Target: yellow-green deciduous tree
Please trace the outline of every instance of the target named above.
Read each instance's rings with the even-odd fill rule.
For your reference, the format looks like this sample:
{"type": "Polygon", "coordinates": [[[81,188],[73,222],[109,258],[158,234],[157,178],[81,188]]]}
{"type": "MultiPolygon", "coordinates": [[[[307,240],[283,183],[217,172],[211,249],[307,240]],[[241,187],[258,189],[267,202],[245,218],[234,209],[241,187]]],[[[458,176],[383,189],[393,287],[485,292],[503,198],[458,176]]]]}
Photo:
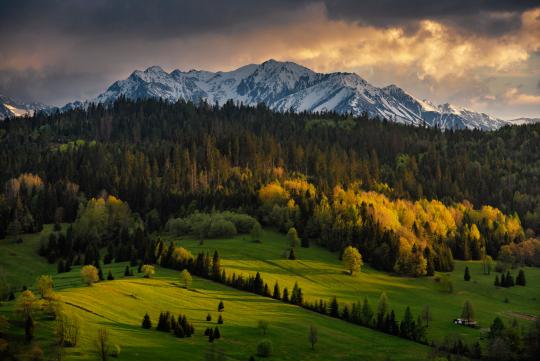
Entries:
{"type": "Polygon", "coordinates": [[[184,285],[184,288],[188,289],[192,281],[192,277],[187,269],[184,269],[181,273],[181,280],[184,285]]]}
{"type": "Polygon", "coordinates": [[[152,265],[143,265],[142,269],[141,270],[144,275],[145,278],[151,278],[155,273],[155,267],[152,265]]]}
{"type": "Polygon", "coordinates": [[[37,287],[40,293],[42,298],[46,298],[50,296],[52,293],[53,287],[54,285],[52,277],[48,275],[43,275],[38,278],[37,283],[37,287]]]}
{"type": "Polygon", "coordinates": [[[359,272],[363,264],[362,257],[359,251],[355,247],[349,246],[344,250],[342,260],[343,258],[343,264],[345,268],[352,276],[354,272],[359,272]]]}
{"type": "Polygon", "coordinates": [[[83,266],[80,272],[81,276],[86,284],[90,287],[91,285],[99,280],[98,271],[96,267],[91,265],[87,265],[83,266]]]}

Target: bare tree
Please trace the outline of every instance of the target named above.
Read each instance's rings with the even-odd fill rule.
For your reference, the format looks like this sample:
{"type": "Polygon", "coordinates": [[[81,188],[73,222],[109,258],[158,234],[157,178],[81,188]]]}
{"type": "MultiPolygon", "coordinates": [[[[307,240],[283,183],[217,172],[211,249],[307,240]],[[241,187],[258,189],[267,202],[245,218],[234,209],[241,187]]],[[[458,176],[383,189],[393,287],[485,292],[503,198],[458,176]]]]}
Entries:
{"type": "Polygon", "coordinates": [[[109,336],[107,329],[103,328],[99,328],[96,343],[96,349],[98,356],[101,361],[107,361],[108,359],[110,349],[109,336]]]}
{"type": "Polygon", "coordinates": [[[315,345],[318,341],[318,331],[316,327],[312,324],[310,326],[308,338],[310,343],[313,351],[315,349],[315,345]]]}

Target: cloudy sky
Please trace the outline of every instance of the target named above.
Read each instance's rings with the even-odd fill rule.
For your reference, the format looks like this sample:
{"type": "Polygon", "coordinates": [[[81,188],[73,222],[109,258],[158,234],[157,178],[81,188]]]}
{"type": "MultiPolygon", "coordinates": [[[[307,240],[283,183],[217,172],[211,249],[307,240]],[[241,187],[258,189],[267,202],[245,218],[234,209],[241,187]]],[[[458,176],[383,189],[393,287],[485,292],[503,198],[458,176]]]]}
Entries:
{"type": "Polygon", "coordinates": [[[296,0],[227,0],[146,1],[142,0],[76,0],[64,1],[42,0],[0,0],[0,93],[27,101],[33,100],[55,105],[95,96],[116,80],[127,77],[133,70],[159,64],[168,71],[178,69],[230,70],[249,63],[260,63],[270,58],[294,61],[320,72],[354,71],[377,87],[395,83],[417,97],[431,99],[437,103],[450,102],[505,118],[525,116],[540,117],[540,1],[460,0],[456,1],[342,0],[310,1],[296,0]]]}

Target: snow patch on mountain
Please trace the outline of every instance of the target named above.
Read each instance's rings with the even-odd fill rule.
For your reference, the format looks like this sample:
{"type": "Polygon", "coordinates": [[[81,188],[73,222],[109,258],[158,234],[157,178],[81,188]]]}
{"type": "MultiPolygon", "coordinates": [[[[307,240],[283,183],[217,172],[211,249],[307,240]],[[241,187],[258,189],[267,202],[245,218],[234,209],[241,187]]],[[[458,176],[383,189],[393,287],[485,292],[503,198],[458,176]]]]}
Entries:
{"type": "Polygon", "coordinates": [[[39,103],[34,102],[32,103],[26,103],[10,98],[6,96],[0,95],[0,121],[8,118],[15,117],[32,116],[35,112],[40,110],[44,110],[48,108],[46,105],[39,103]]]}
{"type": "Polygon", "coordinates": [[[214,72],[199,70],[180,71],[176,70],[168,73],[158,66],[153,66],[143,71],[136,70],[127,79],[116,81],[103,93],[94,99],[81,103],[69,103],[64,109],[86,106],[89,102],[110,104],[120,97],[132,99],[159,98],[171,102],[175,102],[181,99],[194,102],[206,101],[210,104],[222,105],[229,100],[247,105],[256,105],[262,102],[275,111],[312,112],[333,112],[358,116],[366,112],[370,117],[377,117],[404,124],[433,127],[443,129],[471,129],[494,130],[506,125],[514,123],[450,104],[435,105],[428,100],[421,100],[417,98],[395,85],[379,88],[372,85],[356,74],[339,72],[326,74],[316,72],[293,62],[282,62],[271,59],[261,64],[250,64],[229,72],[214,72]]]}

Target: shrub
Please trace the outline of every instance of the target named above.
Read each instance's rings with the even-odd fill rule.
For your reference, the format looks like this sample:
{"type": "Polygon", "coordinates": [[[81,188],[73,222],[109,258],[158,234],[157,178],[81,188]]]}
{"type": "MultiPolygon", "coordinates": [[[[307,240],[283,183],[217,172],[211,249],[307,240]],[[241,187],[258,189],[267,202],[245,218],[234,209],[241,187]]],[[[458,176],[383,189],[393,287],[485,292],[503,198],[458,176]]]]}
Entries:
{"type": "Polygon", "coordinates": [[[271,356],[273,349],[272,343],[270,340],[266,339],[261,341],[260,341],[257,346],[257,355],[263,357],[267,357],[271,356]]]}
{"type": "Polygon", "coordinates": [[[213,220],[208,231],[207,236],[210,238],[231,237],[237,234],[236,226],[231,222],[225,219],[218,219],[213,220]]]}
{"type": "Polygon", "coordinates": [[[121,349],[119,345],[117,344],[116,344],[111,348],[110,355],[111,357],[115,357],[115,358],[119,357],[120,353],[121,353],[121,349]]]}

